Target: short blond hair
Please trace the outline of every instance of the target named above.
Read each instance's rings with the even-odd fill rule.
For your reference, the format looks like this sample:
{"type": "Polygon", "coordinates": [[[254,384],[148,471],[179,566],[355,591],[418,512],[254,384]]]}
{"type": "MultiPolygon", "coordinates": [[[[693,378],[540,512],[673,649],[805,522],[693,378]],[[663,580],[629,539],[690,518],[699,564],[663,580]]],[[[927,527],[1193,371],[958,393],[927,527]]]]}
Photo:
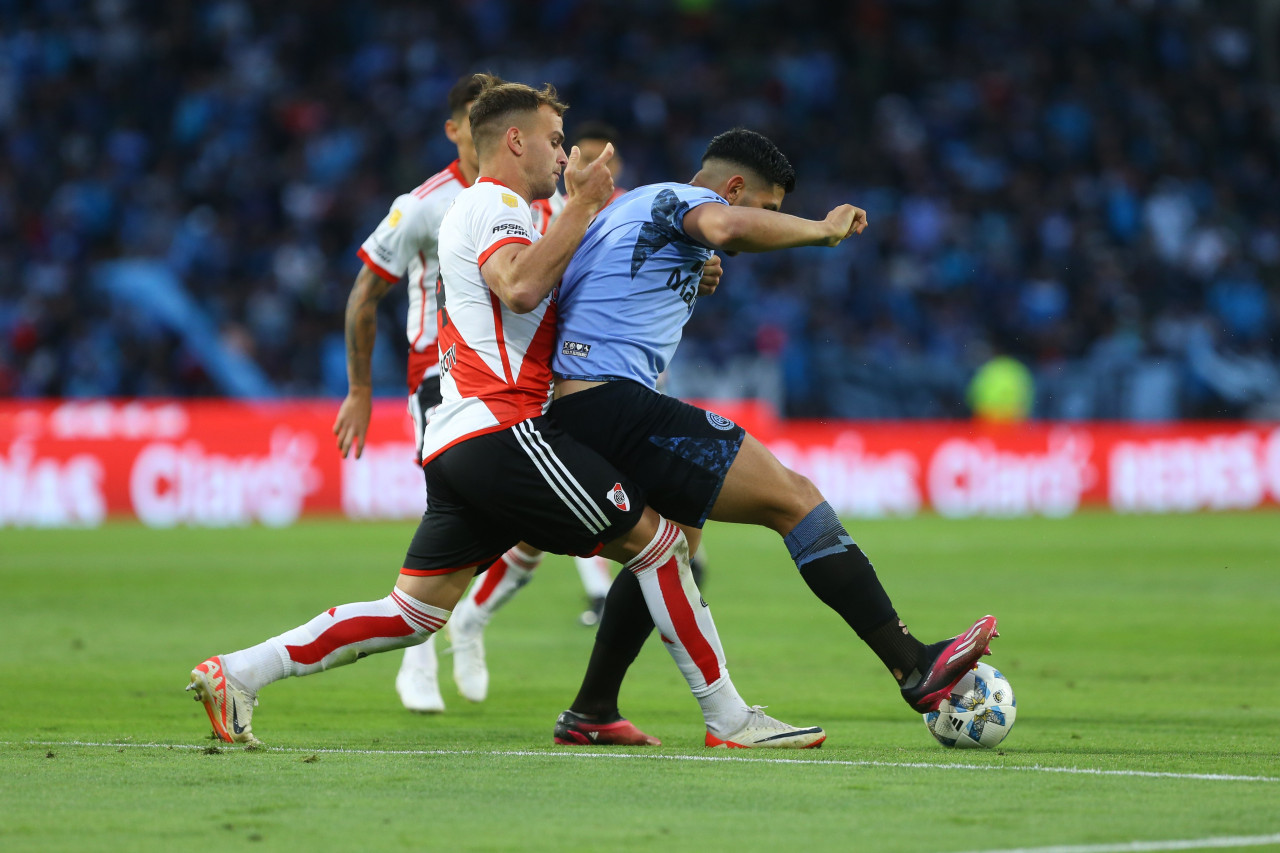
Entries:
{"type": "Polygon", "coordinates": [[[516,114],[532,113],[547,105],[562,117],[569,105],[560,102],[555,88],[550,84],[545,84],[541,90],[520,83],[506,82],[489,74],[477,74],[474,78],[480,78],[483,86],[470,109],[471,134],[478,153],[491,148],[512,124],[516,114]]]}

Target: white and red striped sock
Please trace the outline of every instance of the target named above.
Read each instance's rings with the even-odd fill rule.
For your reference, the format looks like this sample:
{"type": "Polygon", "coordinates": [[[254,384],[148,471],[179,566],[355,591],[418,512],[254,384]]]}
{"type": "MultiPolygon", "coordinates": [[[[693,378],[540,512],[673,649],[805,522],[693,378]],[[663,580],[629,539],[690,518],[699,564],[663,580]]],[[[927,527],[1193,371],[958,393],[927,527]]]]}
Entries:
{"type": "Polygon", "coordinates": [[[394,588],[390,595],[381,600],[340,605],[322,613],[305,624],[250,648],[223,656],[226,674],[254,695],[265,685],[288,676],[307,675],[353,662],[367,655],[417,644],[441,628],[450,616],[450,611],[425,604],[394,588]]]}
{"type": "Polygon", "coordinates": [[[493,614],[510,600],[532,577],[534,571],[541,562],[543,555],[541,551],[528,552],[517,545],[508,550],[474,583],[460,608],[466,610],[465,618],[478,620],[481,625],[486,625],[493,614]]]}
{"type": "Polygon", "coordinates": [[[637,577],[653,620],[669,653],[677,664],[702,708],[709,725],[717,731],[724,731],[736,721],[740,727],[747,714],[746,706],[737,693],[728,673],[724,654],[710,610],[692,579],[687,542],[679,527],[661,518],[657,533],[647,546],[625,566],[637,577]]]}

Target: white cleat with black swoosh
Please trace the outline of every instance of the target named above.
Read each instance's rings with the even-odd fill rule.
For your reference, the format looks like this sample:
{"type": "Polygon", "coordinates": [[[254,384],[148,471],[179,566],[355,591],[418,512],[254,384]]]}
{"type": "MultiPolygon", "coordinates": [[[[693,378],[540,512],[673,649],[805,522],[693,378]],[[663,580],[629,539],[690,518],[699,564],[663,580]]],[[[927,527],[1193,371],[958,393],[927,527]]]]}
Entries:
{"type": "Polygon", "coordinates": [[[770,748],[797,749],[820,748],[827,736],[821,727],[796,727],[765,714],[762,706],[752,706],[747,724],[742,729],[723,738],[707,731],[705,745],[711,748],[770,748]]]}

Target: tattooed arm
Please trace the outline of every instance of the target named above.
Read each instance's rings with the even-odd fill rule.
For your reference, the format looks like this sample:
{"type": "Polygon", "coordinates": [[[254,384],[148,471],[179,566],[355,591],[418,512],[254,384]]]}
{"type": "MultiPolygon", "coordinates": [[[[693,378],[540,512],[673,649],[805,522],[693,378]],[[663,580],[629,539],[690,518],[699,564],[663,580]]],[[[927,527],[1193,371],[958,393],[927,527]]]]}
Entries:
{"type": "Polygon", "coordinates": [[[354,444],[356,459],[362,455],[371,416],[372,382],[371,362],[377,326],[377,302],[395,285],[375,273],[368,265],[361,267],[350,293],[345,312],[345,339],[349,390],[341,406],[333,428],[341,456],[345,459],[354,444]]]}

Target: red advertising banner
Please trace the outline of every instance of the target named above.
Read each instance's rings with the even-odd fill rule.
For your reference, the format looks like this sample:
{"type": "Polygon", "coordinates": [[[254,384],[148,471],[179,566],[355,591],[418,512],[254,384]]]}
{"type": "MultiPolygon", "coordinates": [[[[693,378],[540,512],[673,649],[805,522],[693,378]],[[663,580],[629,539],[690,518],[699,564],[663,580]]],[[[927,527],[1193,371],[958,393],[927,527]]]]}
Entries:
{"type": "MultiPolygon", "coordinates": [[[[0,403],[0,526],[94,526],[113,516],[132,516],[151,526],[288,525],[305,514],[338,514],[357,519],[410,519],[422,514],[425,502],[422,474],[415,464],[411,423],[402,404],[391,400],[376,404],[363,458],[340,459],[331,430],[337,401],[250,403],[222,401],[43,401],[0,403]]],[[[1165,424],[1041,423],[999,428],[963,422],[840,422],[779,420],[765,407],[753,402],[716,402],[709,408],[744,425],[788,466],[813,480],[840,514],[860,517],[907,516],[929,509],[949,517],[1042,515],[1066,516],[1083,506],[1109,507],[1118,512],[1190,512],[1280,505],[1280,425],[1214,422],[1165,424]]]]}

